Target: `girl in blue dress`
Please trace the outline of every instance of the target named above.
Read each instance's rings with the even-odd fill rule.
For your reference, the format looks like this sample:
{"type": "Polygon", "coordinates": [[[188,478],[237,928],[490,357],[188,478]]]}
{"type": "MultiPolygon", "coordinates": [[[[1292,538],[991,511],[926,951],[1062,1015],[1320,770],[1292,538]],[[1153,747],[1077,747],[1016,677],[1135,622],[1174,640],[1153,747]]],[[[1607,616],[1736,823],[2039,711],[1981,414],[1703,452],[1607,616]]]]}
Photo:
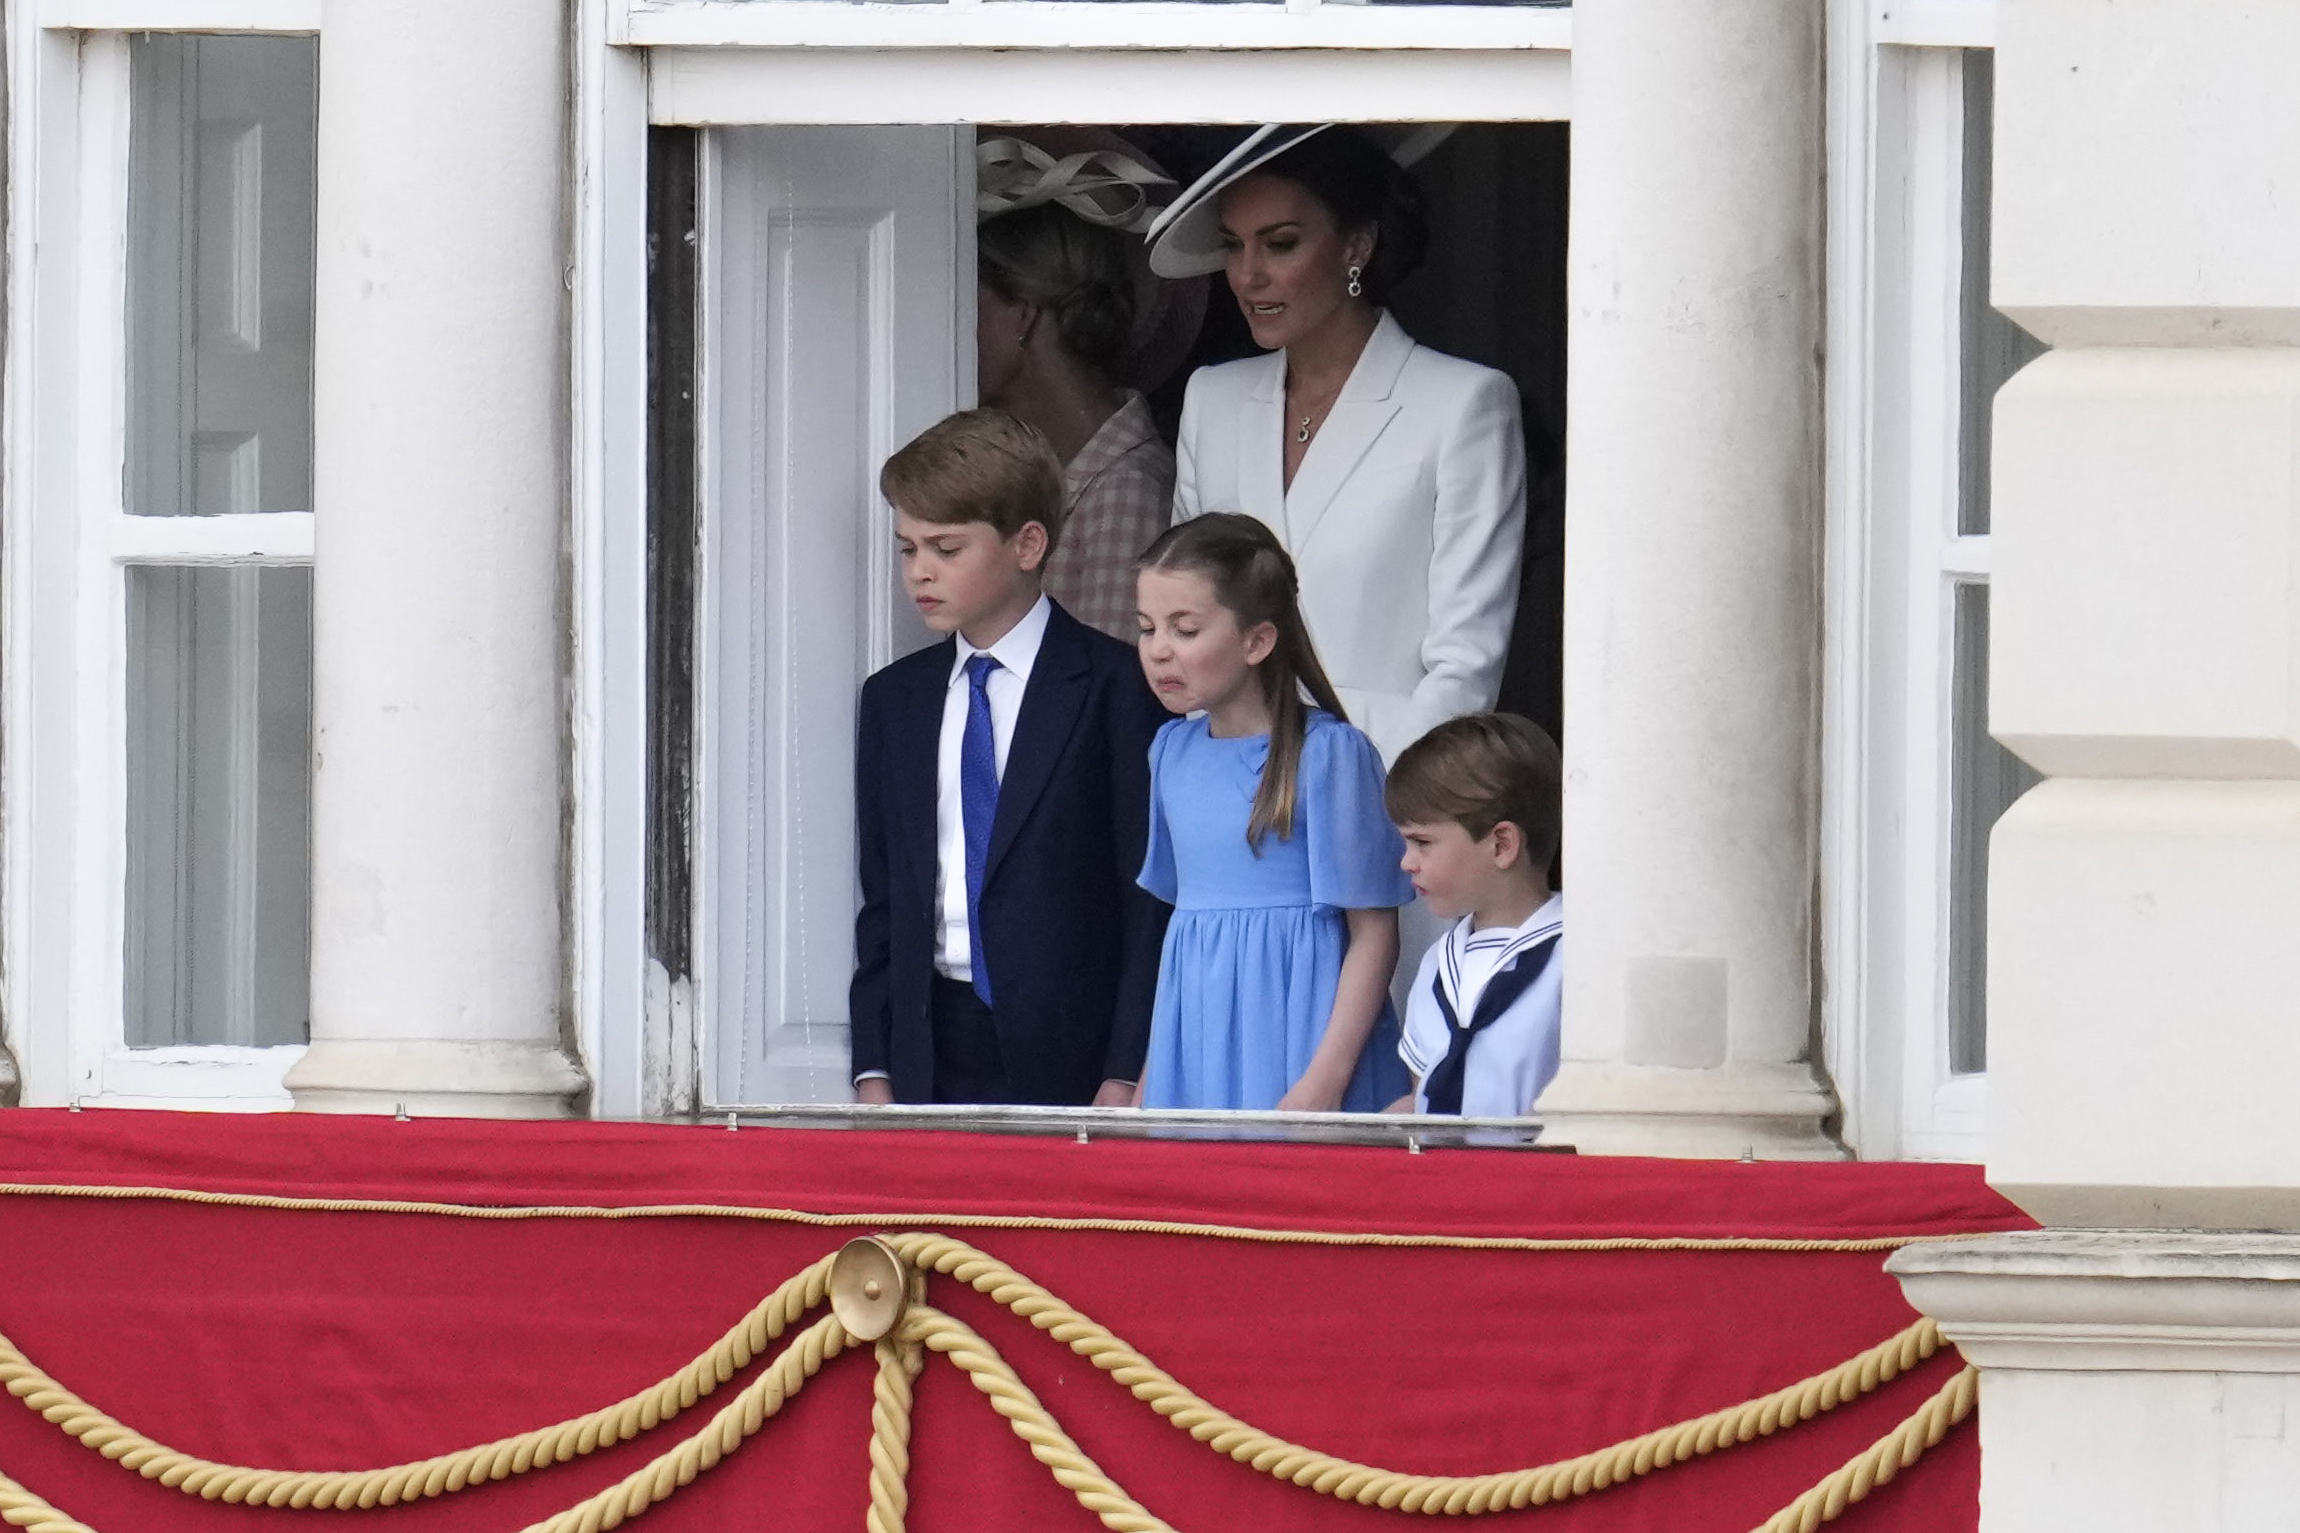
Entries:
{"type": "Polygon", "coordinates": [[[1293,563],[1261,521],[1218,512],[1175,525],[1153,543],[1138,565],[1139,648],[1147,680],[1177,719],[1163,726],[1152,747],[1152,811],[1142,887],[1176,907],[1165,937],[1148,1054],[1138,1096],[1143,1107],[1377,1111],[1405,1088],[1389,989],[1398,951],[1397,908],[1414,897],[1400,864],[1402,841],[1384,814],[1382,761],[1370,740],[1347,721],[1301,623],[1293,563]]]}

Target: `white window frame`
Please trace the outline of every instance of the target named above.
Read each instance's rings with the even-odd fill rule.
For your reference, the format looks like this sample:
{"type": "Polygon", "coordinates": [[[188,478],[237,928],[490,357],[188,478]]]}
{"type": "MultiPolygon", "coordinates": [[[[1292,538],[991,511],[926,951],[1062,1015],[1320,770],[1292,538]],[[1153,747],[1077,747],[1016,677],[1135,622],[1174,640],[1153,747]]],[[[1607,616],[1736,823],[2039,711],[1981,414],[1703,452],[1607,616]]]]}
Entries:
{"type": "Polygon", "coordinates": [[[773,47],[900,49],[1052,50],[1539,49],[1562,51],[1570,47],[1570,7],[1457,4],[1369,4],[1354,0],[1285,0],[1281,3],[1181,3],[1171,0],[947,0],[936,3],[856,3],[852,0],[610,0],[609,41],[630,46],[729,49],[773,47]]]}
{"type": "MultiPolygon", "coordinates": [[[[1380,121],[1560,121],[1570,117],[1570,63],[1562,35],[1554,44],[1391,50],[1356,46],[1326,49],[1197,51],[835,47],[655,48],[648,55],[648,102],[652,122],[694,126],[996,123],[1004,121],[1172,123],[1367,120],[1366,102],[1380,102],[1380,121]]],[[[754,0],[762,11],[813,0],[754,0]]]]}
{"type": "Polygon", "coordinates": [[[269,1110],[292,1105],[280,1081],[303,1047],[192,1046],[129,1050],[125,1044],[127,566],[134,564],[309,565],[315,520],[309,512],[213,517],[129,517],[123,501],[127,390],[126,314],[129,81],[127,30],[315,33],[318,0],[47,0],[10,14],[9,269],[5,442],[0,445],[0,580],[5,590],[5,854],[5,1010],[22,1071],[24,1102],[269,1110]]]}
{"type": "Polygon", "coordinates": [[[1987,582],[1988,538],[1957,536],[1962,368],[1962,51],[1994,47],[1994,0],[1838,0],[1831,23],[1827,642],[1825,660],[1823,807],[1823,1025],[1826,1051],[1845,1111],[1844,1138],[1864,1159],[1984,1159],[1988,1077],[1949,1068],[1953,595],[1958,581],[1987,582]]]}
{"type": "Polygon", "coordinates": [[[662,1116],[692,1108],[689,977],[670,975],[649,958],[646,935],[647,779],[648,379],[647,52],[609,44],[615,0],[590,0],[577,8],[573,114],[576,165],[570,271],[571,310],[572,672],[571,986],[579,1046],[593,1083],[592,1112],[602,1117],[662,1116]]]}

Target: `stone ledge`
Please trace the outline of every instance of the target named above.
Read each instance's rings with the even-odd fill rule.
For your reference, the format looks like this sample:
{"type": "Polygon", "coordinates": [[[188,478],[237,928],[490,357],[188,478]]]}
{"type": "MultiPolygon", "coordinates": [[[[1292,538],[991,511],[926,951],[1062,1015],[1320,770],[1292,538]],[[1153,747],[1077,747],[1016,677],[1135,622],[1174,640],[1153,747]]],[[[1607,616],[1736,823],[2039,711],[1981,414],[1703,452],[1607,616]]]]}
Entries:
{"type": "Polygon", "coordinates": [[[1535,1106],[1548,1143],[1573,1145],[1585,1154],[1628,1154],[1686,1158],[1845,1159],[1846,1151],[1822,1127],[1837,1110],[1834,1096],[1809,1064],[1725,1064],[1711,1070],[1568,1061],[1535,1106]]]}
{"type": "Polygon", "coordinates": [[[2300,1237],[2268,1234],[2048,1230],[1906,1246],[1885,1263],[1914,1307],[1938,1320],[1945,1335],[1984,1370],[2300,1373],[2300,1237]]]}
{"type": "Polygon", "coordinates": [[[569,1115],[574,1098],[587,1087],[586,1077],[558,1048],[546,1044],[459,1040],[321,1040],[288,1073],[286,1082],[299,1110],[387,1114],[400,1107],[419,1116],[556,1117],[569,1115]]]}

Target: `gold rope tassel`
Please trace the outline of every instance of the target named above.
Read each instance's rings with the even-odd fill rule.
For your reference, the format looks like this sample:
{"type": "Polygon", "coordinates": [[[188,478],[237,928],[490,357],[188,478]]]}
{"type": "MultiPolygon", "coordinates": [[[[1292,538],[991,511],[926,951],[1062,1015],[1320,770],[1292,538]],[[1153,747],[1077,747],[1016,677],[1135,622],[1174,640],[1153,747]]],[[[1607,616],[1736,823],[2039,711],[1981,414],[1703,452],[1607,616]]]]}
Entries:
{"type": "Polygon", "coordinates": [[[784,1331],[824,1301],[832,1260],[828,1256],[786,1281],[689,1365],[659,1383],[616,1403],[554,1425],[419,1461],[369,1470],[303,1472],[218,1464],[165,1446],[90,1405],[32,1364],[5,1336],[0,1336],[0,1385],[68,1434],[147,1478],[205,1499],[287,1508],[369,1508],[446,1494],[608,1448],[653,1429],[716,1390],[766,1350],[784,1331]]]}
{"type": "Polygon", "coordinates": [[[62,1512],[20,1484],[0,1474],[0,1523],[27,1533],[96,1533],[93,1529],[62,1512]]]}
{"type": "Polygon", "coordinates": [[[1064,1431],[991,1344],[964,1323],[931,1307],[914,1305],[903,1323],[903,1337],[944,1355],[961,1368],[1042,1465],[1113,1533],[1175,1533],[1171,1527],[1127,1495],[1064,1431]]]}
{"type": "MultiPolygon", "coordinates": [[[[1470,1515],[1562,1501],[1778,1431],[1873,1390],[1936,1353],[1943,1341],[1929,1318],[1835,1367],[1758,1398],[1544,1466],[1469,1477],[1417,1476],[1355,1463],[1266,1434],[1208,1404],[1111,1333],[984,1252],[940,1234],[912,1233],[859,1242],[882,1280],[900,1274],[909,1310],[837,1311],[853,1296],[833,1288],[830,1256],[783,1283],[712,1348],[657,1386],[570,1421],[432,1459],[367,1471],[292,1472],[223,1465],[175,1451],[107,1416],[56,1383],[0,1336],[0,1381],[25,1404],[87,1446],[157,1482],[206,1499],[293,1508],[371,1508],[434,1496],[595,1451],[650,1430],[714,1391],[829,1297],[835,1310],[804,1329],[701,1429],[636,1472],[523,1533],[606,1533],[670,1496],[731,1454],[842,1349],[878,1337],[868,1533],[904,1533],[915,1382],[928,1349],[950,1357],[1060,1483],[1115,1533],[1173,1533],[1082,1453],[989,1343],[960,1321],[920,1303],[929,1271],[951,1275],[1050,1334],[1197,1441],[1260,1472],[1334,1498],[1413,1513],[1470,1515]]],[[[1976,1374],[1968,1366],[1900,1426],[1774,1516],[1755,1533],[1810,1533],[1918,1459],[1975,1408],[1976,1374]]],[[[1,1474],[0,1524],[29,1533],[95,1533],[1,1474]]],[[[862,1296],[875,1300],[884,1289],[866,1281],[862,1296]]]]}
{"type": "Polygon", "coordinates": [[[888,1337],[876,1342],[877,1371],[872,1412],[870,1504],[866,1519],[867,1533],[905,1533],[908,1501],[907,1481],[915,1379],[923,1368],[923,1350],[915,1343],[888,1337]]]}
{"type": "Polygon", "coordinates": [[[911,1234],[888,1239],[914,1265],[950,1275],[1007,1307],[1093,1363],[1179,1429],[1218,1452],[1257,1470],[1325,1495],[1389,1509],[1435,1514],[1475,1514],[1537,1506],[1586,1494],[1666,1466],[1766,1436],[1865,1394],[1934,1354],[1942,1343],[1936,1324],[1928,1318],[1840,1365],[1769,1394],[1564,1460],[1525,1469],[1462,1477],[1416,1475],[1378,1468],[1309,1449],[1252,1427],[1203,1400],[1114,1335],[1012,1269],[960,1241],[936,1234],[911,1234]]]}
{"type": "MultiPolygon", "coordinates": [[[[945,1355],[965,1372],[1041,1463],[1114,1533],[1174,1533],[1170,1527],[1139,1504],[1082,1452],[988,1342],[956,1318],[924,1306],[913,1306],[902,1333],[945,1355]]],[[[1917,1460],[1969,1414],[1975,1402],[1977,1373],[1969,1366],[1959,1372],[1915,1414],[1771,1518],[1752,1533],[1812,1533],[1917,1460]]],[[[1427,1503],[1398,1509],[1431,1513],[1457,1509],[1427,1503]]],[[[899,1522],[882,1532],[900,1533],[899,1522]]],[[[1500,1509],[1486,1506],[1461,1511],[1500,1509]]]]}
{"type": "Polygon", "coordinates": [[[851,1340],[835,1316],[825,1316],[794,1338],[781,1354],[696,1434],[607,1489],[543,1521],[530,1525],[522,1533],[601,1533],[643,1513],[718,1464],[765,1424],[827,1362],[851,1340]]]}
{"type": "Polygon", "coordinates": [[[1978,1370],[1968,1365],[1951,1378],[1928,1402],[1884,1438],[1825,1478],[1752,1533],[1811,1533],[1823,1523],[1835,1520],[1844,1510],[1918,1460],[1973,1411],[1977,1398],[1978,1370]]]}

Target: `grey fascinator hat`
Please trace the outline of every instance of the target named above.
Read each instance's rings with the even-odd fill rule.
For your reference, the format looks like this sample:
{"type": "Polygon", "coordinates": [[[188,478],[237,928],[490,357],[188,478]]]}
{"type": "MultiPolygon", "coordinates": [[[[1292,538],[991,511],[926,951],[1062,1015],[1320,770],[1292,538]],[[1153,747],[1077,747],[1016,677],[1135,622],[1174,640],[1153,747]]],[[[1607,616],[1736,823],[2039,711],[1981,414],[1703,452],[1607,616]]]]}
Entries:
{"type": "Polygon", "coordinates": [[[1088,224],[1108,229],[1123,245],[1135,292],[1135,321],[1116,371],[1120,382],[1148,392],[1173,374],[1194,346],[1205,315],[1207,284],[1199,276],[1173,281],[1153,272],[1147,246],[1137,237],[1146,233],[1179,184],[1149,155],[1112,129],[1094,126],[984,126],[976,143],[976,206],[978,223],[1045,204],[1055,204],[1088,224]]]}

